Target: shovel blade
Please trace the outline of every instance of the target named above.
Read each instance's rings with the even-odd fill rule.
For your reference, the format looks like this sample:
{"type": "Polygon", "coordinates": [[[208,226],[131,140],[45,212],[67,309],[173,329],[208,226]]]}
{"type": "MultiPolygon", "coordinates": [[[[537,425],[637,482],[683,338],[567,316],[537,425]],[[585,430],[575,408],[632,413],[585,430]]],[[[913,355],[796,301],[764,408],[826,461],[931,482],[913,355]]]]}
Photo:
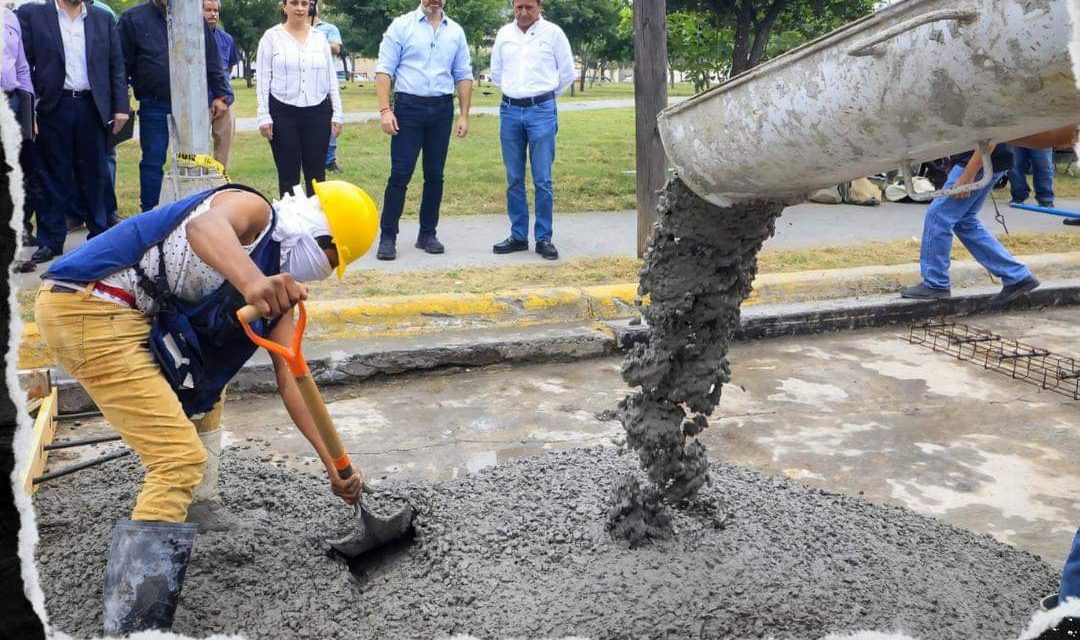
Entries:
{"type": "Polygon", "coordinates": [[[360,516],[357,520],[355,529],[341,538],[326,540],[334,550],[348,558],[353,558],[397,540],[412,532],[415,512],[411,506],[407,506],[389,517],[379,517],[370,512],[365,504],[360,504],[360,516]]]}

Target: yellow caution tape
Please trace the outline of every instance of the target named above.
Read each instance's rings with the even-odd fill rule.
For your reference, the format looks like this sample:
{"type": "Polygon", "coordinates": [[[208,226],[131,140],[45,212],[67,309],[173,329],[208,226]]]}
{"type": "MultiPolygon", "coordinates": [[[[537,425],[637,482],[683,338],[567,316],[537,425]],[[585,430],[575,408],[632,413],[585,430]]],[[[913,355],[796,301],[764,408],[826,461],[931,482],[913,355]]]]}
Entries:
{"type": "Polygon", "coordinates": [[[213,157],[202,154],[198,154],[176,153],[177,161],[191,166],[195,166],[216,171],[220,174],[227,183],[231,183],[231,180],[223,164],[214,159],[213,157]]]}

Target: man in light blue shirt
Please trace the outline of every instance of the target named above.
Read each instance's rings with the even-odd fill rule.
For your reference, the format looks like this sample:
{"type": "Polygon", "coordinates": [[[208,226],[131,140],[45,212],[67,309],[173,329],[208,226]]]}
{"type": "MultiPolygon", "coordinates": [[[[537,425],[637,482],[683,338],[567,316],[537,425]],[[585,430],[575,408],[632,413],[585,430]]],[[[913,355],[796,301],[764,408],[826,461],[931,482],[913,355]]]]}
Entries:
{"type": "Polygon", "coordinates": [[[422,0],[419,8],[394,20],[383,36],[376,71],[376,88],[379,102],[382,130],[391,136],[391,169],[385,193],[381,221],[381,235],[377,256],[381,260],[396,259],[396,241],[407,189],[422,150],[424,183],[419,214],[420,226],[416,247],[430,254],[441,254],[445,251],[436,234],[443,189],[445,160],[453,127],[453,94],[456,86],[460,105],[460,115],[455,129],[458,138],[467,136],[473,77],[470,56],[464,30],[444,14],[445,0],[422,0]],[[390,101],[392,81],[394,85],[394,106],[390,101]]]}
{"type": "MultiPolygon", "coordinates": [[[[321,20],[317,3],[312,3],[313,19],[313,27],[325,36],[329,44],[334,58],[343,57],[343,41],[340,31],[337,26],[321,20]]],[[[337,138],[332,129],[325,163],[327,172],[341,171],[336,162],[337,138]]],[[[336,69],[332,69],[332,73],[336,73],[336,69]]]]}

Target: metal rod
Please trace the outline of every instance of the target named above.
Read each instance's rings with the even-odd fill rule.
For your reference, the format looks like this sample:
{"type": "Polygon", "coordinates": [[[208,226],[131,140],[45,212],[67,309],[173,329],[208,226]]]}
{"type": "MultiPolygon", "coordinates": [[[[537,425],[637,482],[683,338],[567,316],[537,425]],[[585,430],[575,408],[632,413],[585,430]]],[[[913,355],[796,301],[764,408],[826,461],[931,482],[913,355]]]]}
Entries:
{"type": "Polygon", "coordinates": [[[38,476],[31,480],[34,485],[60,477],[122,457],[132,454],[132,450],[125,448],[88,461],[60,469],[59,470],[38,476]]]}
{"type": "Polygon", "coordinates": [[[961,344],[998,341],[1002,338],[994,336],[980,336],[976,337],[957,338],[955,337],[951,338],[951,342],[955,344],[961,344]]]}
{"type": "Polygon", "coordinates": [[[120,435],[113,435],[93,437],[79,440],[68,440],[51,444],[44,447],[44,451],[50,451],[87,445],[122,440],[120,435]]]}
{"type": "Polygon", "coordinates": [[[1044,357],[1051,354],[1049,351],[1034,349],[1027,353],[1016,352],[1010,353],[999,352],[998,357],[1001,359],[1026,358],[1037,357],[1044,357]]]}

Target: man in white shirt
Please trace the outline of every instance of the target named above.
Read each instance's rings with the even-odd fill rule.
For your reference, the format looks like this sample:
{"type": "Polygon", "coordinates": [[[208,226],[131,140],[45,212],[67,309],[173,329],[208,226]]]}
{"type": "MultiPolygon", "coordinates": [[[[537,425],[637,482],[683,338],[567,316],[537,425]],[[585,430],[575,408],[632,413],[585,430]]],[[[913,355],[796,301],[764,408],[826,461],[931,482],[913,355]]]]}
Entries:
{"type": "Polygon", "coordinates": [[[530,160],[535,191],[535,251],[546,259],[558,259],[558,253],[552,242],[553,194],[552,169],[558,125],[556,98],[572,84],[575,74],[570,43],[560,27],[541,18],[542,0],[513,0],[515,21],[501,28],[496,37],[491,56],[491,81],[501,88],[500,133],[502,153],[507,176],[507,204],[511,227],[511,237],[493,246],[494,254],[505,254],[528,249],[529,210],[524,181],[526,152],[530,160]]]}

